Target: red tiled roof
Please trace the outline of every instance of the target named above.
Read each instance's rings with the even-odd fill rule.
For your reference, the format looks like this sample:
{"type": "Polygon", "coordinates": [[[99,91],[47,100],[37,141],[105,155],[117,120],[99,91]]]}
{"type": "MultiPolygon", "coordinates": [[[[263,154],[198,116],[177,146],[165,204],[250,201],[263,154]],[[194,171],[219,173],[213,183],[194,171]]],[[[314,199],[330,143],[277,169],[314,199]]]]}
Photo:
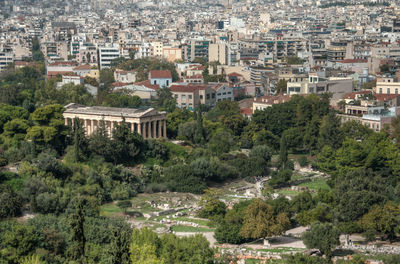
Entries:
{"type": "Polygon", "coordinates": [[[206,68],[204,66],[200,65],[192,65],[191,67],[190,65],[190,70],[200,70],[202,71],[206,68]]]}
{"type": "Polygon", "coordinates": [[[172,78],[172,75],[170,71],[168,70],[153,70],[151,71],[150,72],[150,78],[172,78]]]}
{"type": "Polygon", "coordinates": [[[92,66],[88,64],[83,64],[85,65],[80,65],[75,67],[75,68],[72,69],[74,70],[89,70],[93,67],[92,66]]]}
{"type": "Polygon", "coordinates": [[[347,59],[339,61],[339,63],[367,63],[367,60],[365,59],[347,59]]]}
{"type": "Polygon", "coordinates": [[[182,92],[193,93],[199,90],[198,86],[186,85],[171,85],[169,89],[170,89],[171,92],[182,92]]]}
{"type": "Polygon", "coordinates": [[[111,84],[113,87],[121,87],[129,85],[129,83],[117,82],[115,82],[111,84]]]}
{"type": "Polygon", "coordinates": [[[392,100],[399,96],[400,96],[399,94],[375,94],[375,97],[377,101],[387,101],[392,100]]]}
{"type": "Polygon", "coordinates": [[[240,113],[246,115],[252,115],[253,113],[252,108],[245,107],[247,108],[242,108],[240,109],[240,113]]]}
{"type": "Polygon", "coordinates": [[[71,71],[48,71],[47,74],[48,77],[56,77],[58,75],[62,75],[68,73],[74,73],[71,71]]]}
{"type": "Polygon", "coordinates": [[[364,91],[360,91],[348,93],[344,95],[343,99],[355,99],[356,95],[372,94],[371,93],[373,92],[370,90],[366,90],[364,91]]]}
{"type": "Polygon", "coordinates": [[[234,72],[231,73],[227,75],[230,77],[242,77],[242,75],[238,73],[234,72]]]}
{"type": "Polygon", "coordinates": [[[51,63],[47,66],[74,66],[75,64],[75,62],[69,61],[58,61],[56,62],[51,63]]]}
{"type": "Polygon", "coordinates": [[[156,84],[155,86],[155,84],[151,84],[150,81],[151,80],[145,80],[145,81],[133,83],[136,85],[142,85],[148,88],[152,89],[156,91],[160,89],[160,86],[156,84]]]}

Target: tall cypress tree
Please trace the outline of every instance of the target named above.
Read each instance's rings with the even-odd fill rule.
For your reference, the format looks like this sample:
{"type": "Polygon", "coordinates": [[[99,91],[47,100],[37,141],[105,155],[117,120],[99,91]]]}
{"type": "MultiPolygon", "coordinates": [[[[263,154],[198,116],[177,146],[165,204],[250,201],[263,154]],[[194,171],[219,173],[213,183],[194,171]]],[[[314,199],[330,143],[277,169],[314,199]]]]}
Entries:
{"type": "Polygon", "coordinates": [[[196,131],[194,137],[195,144],[196,143],[201,145],[204,144],[205,138],[204,140],[204,135],[203,120],[201,110],[201,105],[199,105],[197,109],[197,115],[195,114],[197,122],[196,131]]]}
{"type": "Polygon", "coordinates": [[[74,158],[75,162],[78,162],[84,160],[88,145],[86,144],[88,143],[86,138],[84,129],[81,122],[79,118],[75,117],[74,122],[73,130],[74,136],[74,158]]]}
{"type": "Polygon", "coordinates": [[[81,197],[77,199],[75,206],[75,212],[72,213],[69,218],[69,223],[71,230],[71,245],[69,249],[69,254],[72,259],[77,261],[81,263],[85,263],[85,252],[86,240],[84,232],[85,214],[84,203],[81,197]]]}
{"type": "Polygon", "coordinates": [[[284,132],[281,138],[280,145],[280,152],[279,156],[280,164],[282,168],[285,168],[286,164],[288,160],[287,144],[287,140],[285,134],[284,132]]]}

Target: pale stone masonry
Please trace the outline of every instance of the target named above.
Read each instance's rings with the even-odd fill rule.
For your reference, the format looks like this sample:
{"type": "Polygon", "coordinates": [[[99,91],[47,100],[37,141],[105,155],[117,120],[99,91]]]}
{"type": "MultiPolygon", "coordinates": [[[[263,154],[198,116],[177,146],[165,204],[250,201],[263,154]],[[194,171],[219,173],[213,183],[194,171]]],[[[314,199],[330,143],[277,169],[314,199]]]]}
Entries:
{"type": "Polygon", "coordinates": [[[116,124],[120,124],[124,117],[126,124],[127,122],[132,132],[136,132],[141,135],[144,139],[166,137],[166,112],[160,112],[153,108],[151,108],[144,110],[140,109],[124,108],[102,107],[98,106],[90,107],[72,103],[66,106],[63,114],[65,121],[65,125],[72,125],[75,117],[76,117],[83,121],[82,123],[87,135],[90,135],[95,132],[101,121],[104,120],[109,135],[112,135],[112,132],[116,124]]]}

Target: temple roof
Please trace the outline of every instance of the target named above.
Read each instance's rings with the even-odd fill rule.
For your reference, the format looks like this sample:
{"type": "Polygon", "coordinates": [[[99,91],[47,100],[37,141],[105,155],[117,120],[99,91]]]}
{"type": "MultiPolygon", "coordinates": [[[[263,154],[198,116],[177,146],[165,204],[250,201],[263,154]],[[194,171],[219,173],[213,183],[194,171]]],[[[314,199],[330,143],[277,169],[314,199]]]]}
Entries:
{"type": "Polygon", "coordinates": [[[165,112],[159,112],[153,108],[143,109],[125,108],[105,107],[99,106],[95,106],[91,107],[73,103],[72,103],[65,106],[64,114],[81,114],[92,115],[105,116],[132,117],[136,118],[152,116],[161,114],[165,114],[165,112]]]}

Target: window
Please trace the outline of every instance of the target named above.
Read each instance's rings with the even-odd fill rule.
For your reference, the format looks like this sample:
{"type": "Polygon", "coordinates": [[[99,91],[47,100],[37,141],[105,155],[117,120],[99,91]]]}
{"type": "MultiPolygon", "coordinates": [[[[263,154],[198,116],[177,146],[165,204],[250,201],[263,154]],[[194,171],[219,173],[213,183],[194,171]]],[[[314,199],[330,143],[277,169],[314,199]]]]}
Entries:
{"type": "Polygon", "coordinates": [[[224,92],[223,95],[226,95],[226,92],[224,92]]]}
{"type": "Polygon", "coordinates": [[[379,88],[379,93],[382,94],[382,88],[379,88]]]}
{"type": "Polygon", "coordinates": [[[178,95],[176,93],[174,97],[176,98],[174,99],[178,99],[178,95]]]}
{"type": "Polygon", "coordinates": [[[186,95],[181,95],[181,99],[184,100],[186,99],[186,95]]]}
{"type": "Polygon", "coordinates": [[[206,98],[207,100],[210,99],[210,94],[206,94],[206,98]]]}
{"type": "Polygon", "coordinates": [[[169,86],[169,80],[166,80],[166,86],[169,86]]]}
{"type": "Polygon", "coordinates": [[[220,93],[216,94],[219,96],[222,94],[220,93]]]}
{"type": "Polygon", "coordinates": [[[215,93],[212,93],[212,98],[215,99],[215,93]]]}
{"type": "Polygon", "coordinates": [[[203,99],[203,95],[200,95],[200,99],[202,100],[203,99]]]}
{"type": "Polygon", "coordinates": [[[398,94],[398,88],[395,89],[395,94],[398,94]]]}
{"type": "Polygon", "coordinates": [[[157,81],[155,79],[153,83],[155,86],[157,83],[157,81]]]}
{"type": "Polygon", "coordinates": [[[229,94],[231,94],[231,92],[226,93],[229,94]]]}
{"type": "Polygon", "coordinates": [[[192,95],[188,95],[188,98],[191,99],[192,99],[192,95]]]}
{"type": "Polygon", "coordinates": [[[390,88],[387,88],[387,94],[390,94],[390,88]]]}

